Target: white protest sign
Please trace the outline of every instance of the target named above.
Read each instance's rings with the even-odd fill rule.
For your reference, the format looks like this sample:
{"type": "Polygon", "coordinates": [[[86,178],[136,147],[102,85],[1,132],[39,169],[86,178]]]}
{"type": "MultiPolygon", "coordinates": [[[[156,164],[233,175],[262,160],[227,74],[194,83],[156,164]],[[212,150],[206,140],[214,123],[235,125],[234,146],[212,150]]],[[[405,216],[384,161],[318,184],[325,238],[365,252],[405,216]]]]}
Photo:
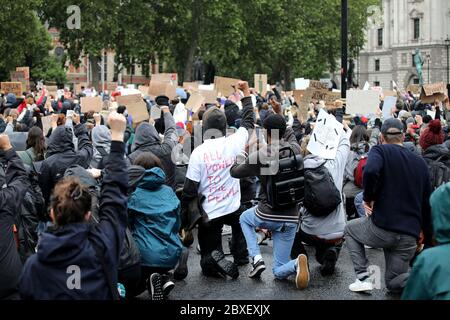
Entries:
{"type": "Polygon", "coordinates": [[[348,90],[347,93],[347,99],[346,114],[360,114],[365,115],[374,113],[378,110],[380,102],[379,93],[378,91],[372,90],[363,91],[357,90],[348,90]]]}
{"type": "Polygon", "coordinates": [[[370,89],[370,85],[368,81],[367,80],[364,86],[363,90],[366,91],[370,89]]]}
{"type": "Polygon", "coordinates": [[[428,116],[429,116],[434,120],[436,117],[436,111],[427,110],[427,112],[426,110],[428,116]]]}
{"type": "Polygon", "coordinates": [[[298,90],[306,90],[310,85],[310,80],[302,78],[299,78],[295,79],[295,89],[298,90]]]}
{"type": "Polygon", "coordinates": [[[391,112],[393,107],[395,106],[397,101],[397,97],[387,96],[384,100],[383,108],[382,113],[383,111],[383,117],[385,120],[391,118],[392,118],[391,112]]]}
{"type": "Polygon", "coordinates": [[[211,91],[213,91],[215,88],[214,84],[209,84],[211,85],[198,85],[198,90],[211,91]]]}
{"type": "Polygon", "coordinates": [[[322,109],[319,113],[310,141],[306,149],[313,154],[327,160],[332,160],[336,158],[337,150],[339,143],[341,135],[343,132],[343,125],[340,123],[332,116],[322,109]]]}

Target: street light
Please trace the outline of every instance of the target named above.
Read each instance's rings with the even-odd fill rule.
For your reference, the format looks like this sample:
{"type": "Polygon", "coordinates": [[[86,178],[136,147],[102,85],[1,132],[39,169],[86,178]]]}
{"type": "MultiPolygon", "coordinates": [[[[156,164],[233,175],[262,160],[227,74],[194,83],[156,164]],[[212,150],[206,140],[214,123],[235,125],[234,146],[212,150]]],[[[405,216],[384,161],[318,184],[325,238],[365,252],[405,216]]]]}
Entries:
{"type": "Polygon", "coordinates": [[[450,59],[449,54],[450,42],[450,38],[447,34],[447,40],[446,38],[445,42],[447,49],[447,84],[450,84],[450,59]]]}
{"type": "Polygon", "coordinates": [[[430,65],[431,55],[429,53],[425,56],[427,57],[428,67],[428,84],[432,83],[430,81],[430,65]]]}

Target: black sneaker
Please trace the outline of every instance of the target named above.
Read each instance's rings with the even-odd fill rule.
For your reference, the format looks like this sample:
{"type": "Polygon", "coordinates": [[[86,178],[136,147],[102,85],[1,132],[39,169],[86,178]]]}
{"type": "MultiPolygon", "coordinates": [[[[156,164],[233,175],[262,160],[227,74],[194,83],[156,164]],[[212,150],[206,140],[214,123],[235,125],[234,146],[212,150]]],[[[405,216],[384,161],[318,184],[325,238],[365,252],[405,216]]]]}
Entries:
{"type": "Polygon", "coordinates": [[[147,281],[148,290],[150,294],[152,300],[159,301],[164,299],[164,296],[162,286],[162,278],[160,274],[157,273],[153,273],[147,281]]]}
{"type": "Polygon", "coordinates": [[[162,280],[162,289],[164,297],[167,298],[172,290],[174,289],[175,285],[170,279],[169,276],[165,275],[163,275],[161,276],[162,280]]]}
{"type": "Polygon", "coordinates": [[[222,274],[227,275],[236,280],[239,276],[239,272],[237,266],[232,262],[226,259],[224,253],[220,251],[216,250],[211,253],[211,256],[215,264],[215,266],[218,272],[222,274]]]}
{"type": "Polygon", "coordinates": [[[188,268],[187,264],[189,255],[189,251],[187,248],[183,248],[182,252],[179,259],[178,265],[175,270],[173,275],[175,280],[179,281],[183,280],[187,277],[188,273],[188,268]]]}
{"type": "Polygon", "coordinates": [[[335,271],[335,267],[337,260],[337,254],[335,250],[333,249],[327,249],[325,253],[324,252],[323,262],[322,266],[320,268],[320,272],[322,276],[329,276],[333,275],[335,271]]]}
{"type": "Polygon", "coordinates": [[[252,263],[252,270],[249,274],[249,277],[252,278],[259,278],[261,275],[264,270],[265,272],[266,267],[264,261],[261,259],[255,264],[252,263]]]}

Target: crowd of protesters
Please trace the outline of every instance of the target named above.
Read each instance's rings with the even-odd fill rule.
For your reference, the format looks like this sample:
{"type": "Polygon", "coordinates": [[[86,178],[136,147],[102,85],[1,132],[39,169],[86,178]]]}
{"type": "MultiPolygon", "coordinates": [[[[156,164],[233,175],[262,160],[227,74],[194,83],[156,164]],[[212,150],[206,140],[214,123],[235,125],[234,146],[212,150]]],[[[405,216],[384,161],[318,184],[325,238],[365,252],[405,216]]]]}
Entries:
{"type": "MultiPolygon", "coordinates": [[[[133,299],[147,290],[152,300],[166,299],[177,282],[188,277],[189,249],[197,236],[202,274],[207,277],[239,277],[241,266],[251,264],[250,278],[258,278],[267,269],[259,248],[258,232],[273,238],[273,274],[276,279],[294,278],[298,289],[307,290],[309,283],[310,246],[314,251],[322,276],[333,277],[341,250],[347,250],[353,263],[356,281],[348,286],[353,292],[369,292],[375,288],[366,253],[367,247],[383,249],[385,258],[385,284],[387,289],[408,299],[450,299],[450,146],[450,105],[448,97],[431,104],[422,103],[416,94],[398,92],[397,103],[388,119],[383,117],[383,97],[372,115],[345,115],[345,100],[328,105],[321,101],[311,101],[305,116],[299,101],[275,87],[264,96],[241,80],[230,97],[218,97],[216,104],[203,104],[194,112],[186,108],[190,90],[172,100],[163,95],[156,97],[142,96],[150,115],[148,120],[136,123],[126,106],[107,103],[103,113],[81,112],[80,98],[98,94],[89,87],[76,94],[66,88],[52,95],[43,86],[20,97],[7,92],[0,97],[0,244],[0,299],[133,299]],[[309,151],[308,145],[319,114],[323,110],[343,124],[335,159],[324,159],[309,151]],[[270,171],[264,158],[295,161],[290,198],[281,204],[283,185],[273,181],[283,176],[283,170],[270,171]],[[225,256],[222,242],[223,225],[231,226],[230,259],[225,256]],[[43,117],[51,119],[50,129],[43,124],[43,117]],[[311,185],[324,191],[314,194],[311,185]]],[[[103,100],[112,102],[120,92],[99,92],[103,100]]]]}

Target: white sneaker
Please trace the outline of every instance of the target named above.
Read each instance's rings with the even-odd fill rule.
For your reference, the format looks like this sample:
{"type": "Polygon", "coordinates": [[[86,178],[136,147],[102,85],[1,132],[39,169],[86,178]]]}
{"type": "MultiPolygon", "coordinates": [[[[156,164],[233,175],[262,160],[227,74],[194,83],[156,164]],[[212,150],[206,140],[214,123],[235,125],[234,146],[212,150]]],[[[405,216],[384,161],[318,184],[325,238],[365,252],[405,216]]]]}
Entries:
{"type": "Polygon", "coordinates": [[[352,283],[349,287],[349,290],[353,292],[366,292],[371,291],[375,288],[373,288],[373,284],[370,278],[367,279],[361,282],[358,278],[353,284],[352,283]]]}

